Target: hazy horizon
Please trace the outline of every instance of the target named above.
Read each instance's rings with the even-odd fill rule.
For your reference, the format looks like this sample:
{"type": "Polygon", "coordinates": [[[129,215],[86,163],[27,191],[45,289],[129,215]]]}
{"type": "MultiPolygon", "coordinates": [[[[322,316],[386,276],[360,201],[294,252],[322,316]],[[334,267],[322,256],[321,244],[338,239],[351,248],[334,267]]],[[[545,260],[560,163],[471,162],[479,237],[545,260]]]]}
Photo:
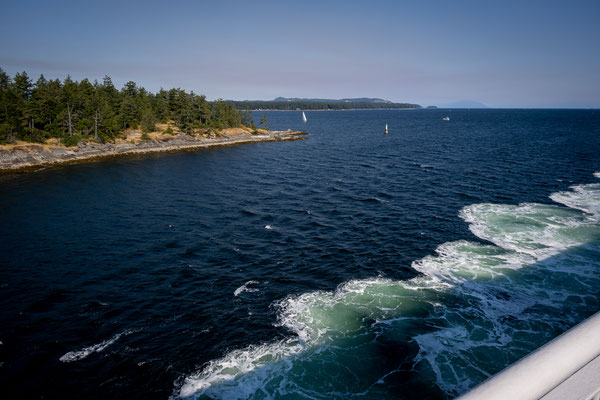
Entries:
{"type": "Polygon", "coordinates": [[[595,42],[600,35],[600,27],[595,20],[600,13],[600,2],[590,1],[561,2],[549,1],[486,3],[470,1],[417,4],[377,1],[366,4],[358,2],[304,2],[295,4],[275,2],[213,4],[187,1],[165,4],[156,1],[123,3],[114,1],[83,3],[75,2],[7,1],[0,17],[0,67],[12,76],[25,69],[34,81],[42,73],[48,78],[99,79],[108,74],[118,88],[131,79],[152,92],[164,88],[179,87],[206,95],[209,99],[270,100],[276,97],[333,98],[375,97],[393,101],[437,106],[467,100],[480,102],[492,108],[600,108],[600,53],[595,42]]]}

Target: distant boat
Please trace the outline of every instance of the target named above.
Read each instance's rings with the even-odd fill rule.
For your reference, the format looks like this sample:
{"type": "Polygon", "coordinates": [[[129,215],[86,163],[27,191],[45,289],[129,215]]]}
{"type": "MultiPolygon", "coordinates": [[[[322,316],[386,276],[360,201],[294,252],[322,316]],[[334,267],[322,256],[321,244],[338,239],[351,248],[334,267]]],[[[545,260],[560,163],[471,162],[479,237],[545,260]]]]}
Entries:
{"type": "Polygon", "coordinates": [[[388,130],[388,125],[386,122],[385,128],[385,132],[383,132],[387,135],[389,133],[388,130]]]}
{"type": "Polygon", "coordinates": [[[304,112],[302,112],[302,118],[304,123],[308,122],[307,121],[307,118],[304,112]]]}
{"type": "Polygon", "coordinates": [[[451,119],[447,116],[443,118],[444,121],[448,121],[451,119]]]}

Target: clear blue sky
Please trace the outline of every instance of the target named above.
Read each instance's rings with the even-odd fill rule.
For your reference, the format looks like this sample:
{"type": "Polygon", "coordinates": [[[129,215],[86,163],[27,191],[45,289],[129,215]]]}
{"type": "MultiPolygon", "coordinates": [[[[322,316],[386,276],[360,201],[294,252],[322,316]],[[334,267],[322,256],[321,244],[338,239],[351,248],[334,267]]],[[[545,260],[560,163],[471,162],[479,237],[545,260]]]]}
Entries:
{"type": "Polygon", "coordinates": [[[430,105],[470,99],[495,107],[600,107],[600,1],[463,1],[459,0],[429,1],[225,1],[54,1],[4,0],[0,7],[0,67],[10,74],[25,70],[36,80],[41,72],[50,78],[70,76],[78,80],[86,77],[100,80],[108,74],[119,87],[130,79],[149,90],[178,87],[204,94],[211,99],[270,99],[277,96],[342,98],[367,96],[430,105]]]}

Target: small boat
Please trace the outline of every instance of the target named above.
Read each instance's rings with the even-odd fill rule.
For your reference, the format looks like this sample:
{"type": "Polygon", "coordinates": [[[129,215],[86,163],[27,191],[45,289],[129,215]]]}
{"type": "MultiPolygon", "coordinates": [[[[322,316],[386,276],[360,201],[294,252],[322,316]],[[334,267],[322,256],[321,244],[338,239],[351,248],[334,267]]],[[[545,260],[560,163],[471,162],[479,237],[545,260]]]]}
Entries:
{"type": "Polygon", "coordinates": [[[443,118],[444,121],[448,121],[451,119],[447,116],[443,118]]]}
{"type": "Polygon", "coordinates": [[[302,112],[302,118],[304,123],[308,122],[307,121],[307,118],[304,112],[302,112]]]}
{"type": "Polygon", "coordinates": [[[388,130],[388,125],[386,122],[385,128],[385,132],[383,132],[387,135],[389,133],[388,130]]]}

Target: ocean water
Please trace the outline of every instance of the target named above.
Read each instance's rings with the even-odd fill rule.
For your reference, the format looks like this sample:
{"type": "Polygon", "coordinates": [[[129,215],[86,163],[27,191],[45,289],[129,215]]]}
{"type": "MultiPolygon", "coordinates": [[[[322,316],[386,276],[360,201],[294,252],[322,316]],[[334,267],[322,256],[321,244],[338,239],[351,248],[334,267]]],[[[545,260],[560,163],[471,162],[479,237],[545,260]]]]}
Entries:
{"type": "Polygon", "coordinates": [[[92,163],[50,168],[29,174],[0,174],[0,385],[7,398],[374,399],[447,399],[459,395],[600,309],[600,110],[394,110],[307,112],[308,122],[303,125],[300,112],[266,112],[271,129],[304,129],[311,134],[306,141],[254,144],[186,152],[125,157],[92,163]],[[387,122],[391,134],[382,135],[387,122]]]}

